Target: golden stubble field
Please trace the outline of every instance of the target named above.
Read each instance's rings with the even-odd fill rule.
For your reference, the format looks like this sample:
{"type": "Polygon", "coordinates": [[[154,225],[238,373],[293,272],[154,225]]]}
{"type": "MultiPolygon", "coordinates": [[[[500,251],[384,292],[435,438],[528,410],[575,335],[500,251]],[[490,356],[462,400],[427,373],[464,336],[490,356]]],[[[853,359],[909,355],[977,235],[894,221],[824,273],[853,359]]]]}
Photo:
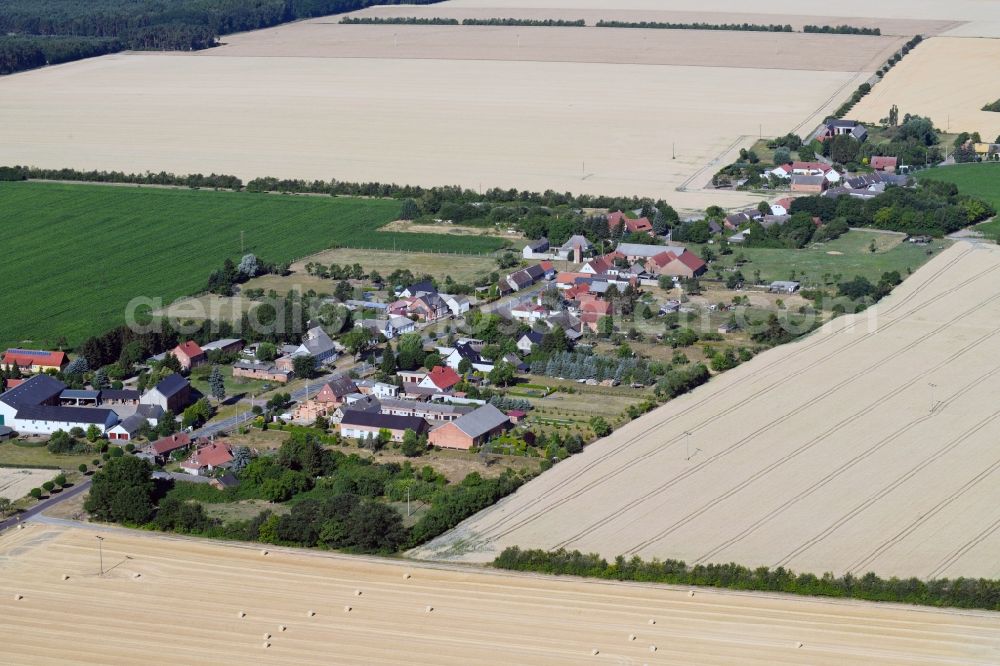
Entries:
{"type": "MultiPolygon", "coordinates": [[[[714,172],[760,136],[808,132],[855,87],[867,78],[904,38],[735,32],[604,29],[341,25],[329,17],[224,38],[226,46],[192,54],[119,54],[0,78],[0,143],[5,163],[104,169],[232,173],[246,179],[266,175],[294,178],[390,181],[425,185],[458,184],[475,189],[494,186],[606,194],[638,194],[664,198],[684,210],[751,204],[757,199],[744,193],[702,191],[714,172]]],[[[421,10],[452,11],[449,3],[421,10]]],[[[501,1],[491,12],[507,11],[501,1]]]]}
{"type": "Polygon", "coordinates": [[[22,664],[182,663],[187,664],[547,664],[843,664],[993,663],[1000,646],[1000,619],[994,614],[706,590],[631,584],[591,582],[313,552],[241,546],[119,530],[69,529],[38,525],[0,535],[0,629],[4,634],[3,662],[22,664]],[[103,536],[104,577],[98,577],[97,536],[103,536]]]}
{"type": "Polygon", "coordinates": [[[983,140],[993,142],[1000,133],[1000,113],[981,110],[984,105],[1000,100],[1000,39],[938,37],[921,44],[892,69],[852,111],[851,116],[863,121],[877,122],[888,115],[889,108],[894,104],[898,106],[901,114],[914,113],[930,117],[937,128],[955,133],[964,131],[981,133],[983,140]]]}
{"type": "Polygon", "coordinates": [[[553,549],[562,547],[601,554],[682,559],[692,564],[735,562],[750,566],[783,566],[803,572],[937,578],[962,576],[1000,578],[1000,453],[996,446],[1000,425],[996,396],[1000,390],[1000,327],[1000,296],[995,289],[1000,271],[1000,247],[963,244],[953,246],[924,266],[883,302],[863,315],[839,318],[800,342],[776,348],[616,431],[415,553],[424,558],[488,561],[507,546],[553,549]]]}

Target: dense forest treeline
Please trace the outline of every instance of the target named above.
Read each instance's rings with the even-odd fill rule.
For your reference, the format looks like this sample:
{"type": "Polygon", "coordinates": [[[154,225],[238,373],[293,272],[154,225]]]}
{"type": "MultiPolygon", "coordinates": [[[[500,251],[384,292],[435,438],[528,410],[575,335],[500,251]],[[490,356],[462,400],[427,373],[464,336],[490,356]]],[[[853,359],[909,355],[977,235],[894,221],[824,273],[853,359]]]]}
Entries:
{"type": "Polygon", "coordinates": [[[496,568],[560,575],[571,575],[612,580],[707,586],[731,589],[779,592],[812,596],[836,597],[931,606],[1000,610],[1000,580],[961,578],[924,581],[916,578],[902,579],[896,578],[884,579],[870,572],[858,577],[848,574],[837,578],[829,572],[820,576],[805,573],[797,574],[782,567],[774,569],[763,567],[752,569],[735,563],[691,566],[676,559],[645,561],[637,557],[627,559],[621,556],[611,563],[595,554],[583,554],[578,551],[523,550],[514,546],[503,551],[494,562],[496,568]]]}
{"type": "MultiPolygon", "coordinates": [[[[0,73],[4,74],[40,66],[128,49],[197,50],[215,46],[219,35],[271,27],[294,20],[353,11],[376,5],[402,4],[400,0],[173,0],[167,3],[154,0],[4,0],[0,17],[0,51],[0,73]],[[80,38],[90,38],[90,44],[80,38]]],[[[441,0],[406,0],[406,4],[431,4],[441,0]]]]}

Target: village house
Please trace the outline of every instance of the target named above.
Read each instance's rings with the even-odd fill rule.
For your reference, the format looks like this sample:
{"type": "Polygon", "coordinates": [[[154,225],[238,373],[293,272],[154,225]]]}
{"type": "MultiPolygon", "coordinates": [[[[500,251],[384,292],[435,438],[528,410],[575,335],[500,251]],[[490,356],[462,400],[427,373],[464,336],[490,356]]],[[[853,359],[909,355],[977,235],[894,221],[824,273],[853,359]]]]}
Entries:
{"type": "Polygon", "coordinates": [[[229,467],[233,459],[232,451],[228,445],[215,442],[198,447],[193,455],[179,465],[184,472],[192,475],[203,476],[211,475],[216,469],[225,469],[229,467]]]}
{"type": "Polygon", "coordinates": [[[428,429],[427,422],[422,418],[411,416],[401,416],[349,409],[345,411],[339,425],[339,430],[342,437],[362,440],[367,439],[377,439],[383,430],[388,431],[391,441],[399,442],[403,440],[406,430],[412,430],[418,435],[423,433],[428,429]]]}
{"type": "Polygon", "coordinates": [[[341,405],[328,415],[330,421],[335,424],[339,424],[345,414],[349,411],[356,411],[377,412],[381,412],[381,401],[373,395],[364,395],[359,393],[349,395],[341,405]]]}
{"type": "Polygon", "coordinates": [[[171,374],[164,378],[153,388],[147,391],[140,399],[140,404],[158,405],[165,411],[170,411],[177,415],[190,403],[191,391],[191,386],[185,378],[178,374],[171,374]]]}
{"type": "Polygon", "coordinates": [[[317,367],[335,361],[338,355],[337,345],[321,327],[317,326],[307,331],[302,344],[290,355],[294,357],[308,355],[313,357],[317,367]]]}
{"type": "Polygon", "coordinates": [[[170,353],[178,360],[181,368],[185,371],[189,371],[194,368],[198,367],[207,363],[207,356],[200,346],[191,339],[176,346],[170,353]]]}
{"type": "Polygon", "coordinates": [[[397,291],[396,295],[401,298],[412,298],[424,294],[437,293],[437,289],[432,281],[428,280],[424,280],[412,284],[397,291]]]}
{"type": "Polygon", "coordinates": [[[430,444],[438,447],[463,450],[468,450],[475,446],[479,446],[511,427],[510,418],[494,406],[488,403],[454,421],[440,425],[431,431],[428,439],[430,444]]]}
{"type": "Polygon", "coordinates": [[[135,439],[138,434],[147,424],[146,418],[138,414],[133,414],[118,423],[108,430],[106,434],[109,440],[114,441],[129,441],[135,439]]]}
{"type": "Polygon", "coordinates": [[[707,266],[705,262],[691,252],[685,250],[679,253],[665,251],[649,258],[643,266],[650,275],[689,278],[700,276],[706,272],[707,266]]]}
{"type": "Polygon", "coordinates": [[[895,173],[898,163],[898,157],[882,156],[872,156],[870,163],[871,168],[875,171],[881,171],[895,173]]]}
{"type": "Polygon", "coordinates": [[[415,331],[415,325],[414,321],[405,316],[394,315],[384,319],[363,319],[355,322],[355,327],[360,327],[382,336],[387,340],[391,340],[401,335],[415,331]]]}
{"type": "Polygon", "coordinates": [[[388,310],[392,316],[413,318],[427,322],[433,322],[449,315],[450,311],[443,298],[436,293],[423,293],[417,296],[402,298],[390,304],[388,310]]]}
{"type": "Polygon", "coordinates": [[[578,235],[573,235],[560,247],[556,254],[558,259],[575,263],[581,263],[584,257],[593,251],[593,246],[584,236],[578,235]]]}
{"type": "Polygon", "coordinates": [[[860,142],[864,142],[867,138],[868,132],[864,125],[856,121],[840,119],[833,119],[826,124],[823,130],[817,137],[818,140],[825,141],[833,138],[837,136],[845,135],[850,136],[860,142]]]}
{"type": "Polygon", "coordinates": [[[372,395],[379,399],[388,398],[395,398],[398,394],[399,389],[396,385],[371,379],[365,379],[356,381],[357,391],[363,395],[372,395]]]}
{"type": "Polygon", "coordinates": [[[530,354],[534,346],[540,345],[544,336],[542,333],[535,331],[529,331],[518,338],[516,344],[517,350],[524,354],[530,354]]]}
{"type": "Polygon", "coordinates": [[[806,194],[820,194],[826,189],[829,182],[824,176],[800,175],[795,175],[790,178],[790,185],[791,191],[806,194]]]}
{"type": "Polygon", "coordinates": [[[644,233],[651,236],[655,235],[652,224],[648,218],[644,217],[633,219],[629,218],[621,211],[616,211],[607,216],[609,230],[612,234],[617,233],[620,227],[622,233],[627,233],[631,234],[644,233]]]}
{"type": "Polygon", "coordinates": [[[13,348],[7,349],[0,364],[3,368],[16,367],[24,374],[40,373],[48,371],[59,372],[65,369],[69,362],[66,354],[61,351],[48,351],[13,348]]]}
{"type": "Polygon", "coordinates": [[[332,378],[324,383],[315,397],[316,402],[335,408],[341,405],[345,400],[347,396],[354,393],[358,393],[358,387],[354,381],[350,376],[342,374],[332,378]]]}
{"type": "Polygon", "coordinates": [[[547,317],[554,313],[549,308],[536,302],[528,301],[510,309],[510,314],[513,319],[531,324],[547,317]]]}
{"type": "Polygon", "coordinates": [[[445,366],[436,366],[418,382],[418,386],[425,388],[430,388],[435,389],[440,392],[448,392],[456,385],[461,382],[461,376],[452,368],[445,366]]]}
{"type": "Polygon", "coordinates": [[[144,445],[137,451],[136,456],[145,459],[155,465],[164,465],[175,451],[187,450],[192,444],[192,439],[189,433],[175,433],[144,445]]]}
{"type": "Polygon", "coordinates": [[[471,303],[468,297],[461,295],[440,294],[441,297],[453,316],[458,317],[469,311],[471,307],[471,303]]]}
{"type": "Polygon", "coordinates": [[[279,369],[274,363],[263,362],[254,360],[252,361],[241,360],[233,364],[232,369],[233,377],[244,378],[279,383],[284,384],[294,377],[294,372],[290,370],[279,369]]]}
{"type": "Polygon", "coordinates": [[[522,251],[522,257],[525,259],[549,258],[550,245],[548,239],[543,237],[535,241],[532,241],[525,245],[522,251]]]}
{"type": "Polygon", "coordinates": [[[468,360],[474,370],[482,372],[490,372],[494,367],[493,363],[482,357],[481,355],[471,343],[465,343],[461,341],[457,341],[454,347],[438,347],[437,350],[442,357],[444,363],[450,368],[457,371],[463,359],[468,360]]]}
{"type": "Polygon", "coordinates": [[[793,163],[780,165],[768,172],[777,177],[785,179],[792,179],[793,185],[795,177],[822,177],[829,184],[835,184],[840,182],[841,178],[841,174],[830,165],[822,162],[791,162],[793,163]]]}

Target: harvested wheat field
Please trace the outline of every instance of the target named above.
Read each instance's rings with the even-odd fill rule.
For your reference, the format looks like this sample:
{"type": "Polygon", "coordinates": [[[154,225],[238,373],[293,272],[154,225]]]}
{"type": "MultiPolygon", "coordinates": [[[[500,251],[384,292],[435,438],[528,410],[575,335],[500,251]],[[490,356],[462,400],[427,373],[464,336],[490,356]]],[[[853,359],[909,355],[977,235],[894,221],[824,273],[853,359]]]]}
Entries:
{"type": "Polygon", "coordinates": [[[247,179],[267,175],[290,178],[388,181],[426,185],[459,184],[473,189],[498,187],[663,197],[682,210],[751,204],[759,198],[749,193],[702,191],[714,173],[761,136],[809,132],[884,61],[904,37],[669,30],[339,25],[339,17],[328,17],[227,37],[223,47],[195,53],[125,53],[0,77],[0,139],[6,163],[132,171],[223,172],[247,179]]]}
{"type": "Polygon", "coordinates": [[[690,563],[735,562],[750,566],[784,566],[800,572],[866,573],[931,578],[966,576],[1000,578],[1000,452],[996,445],[1000,431],[1000,326],[1000,247],[959,243],[926,264],[885,300],[862,315],[840,318],[799,342],[773,349],[616,431],[422,549],[420,558],[488,561],[506,546],[577,549],[610,557],[620,555],[682,559],[690,563]]]}
{"type": "Polygon", "coordinates": [[[859,120],[876,122],[887,116],[889,108],[895,103],[902,113],[916,113],[930,117],[938,128],[954,133],[979,131],[985,141],[993,141],[1000,133],[1000,113],[981,110],[984,105],[997,101],[1000,97],[1000,39],[983,39],[938,37],[921,44],[894,67],[850,113],[859,120]]]}
{"type": "Polygon", "coordinates": [[[994,664],[1000,647],[1000,619],[991,614],[700,590],[690,597],[685,588],[588,582],[275,549],[264,555],[260,548],[110,530],[29,527],[0,537],[0,627],[4,635],[4,661],[21,664],[65,663],[304,664],[716,664],[839,663],[892,664],[945,663],[994,664]],[[104,563],[111,570],[99,578],[95,536],[104,536],[104,563]]]}
{"type": "Polygon", "coordinates": [[[0,497],[12,500],[19,499],[28,495],[31,489],[38,487],[58,474],[57,470],[10,468],[0,468],[0,497]]]}
{"type": "Polygon", "coordinates": [[[936,25],[925,25],[922,34],[932,34],[938,29],[953,28],[981,36],[993,36],[992,31],[1000,27],[1000,9],[991,0],[956,0],[945,2],[938,0],[844,0],[834,3],[804,3],[799,0],[769,0],[765,3],[749,4],[743,0],[618,0],[611,9],[609,0],[453,0],[430,9],[441,8],[434,15],[450,16],[449,10],[478,11],[491,16],[520,16],[527,11],[537,12],[540,18],[568,18],[549,14],[557,12],[573,12],[576,18],[587,18],[590,13],[596,21],[604,17],[617,20],[696,21],[719,23],[789,23],[796,27],[801,23],[824,24],[875,25],[891,32],[898,27],[911,28],[896,22],[905,21],[929,22],[936,25]],[[679,14],[685,18],[669,18],[679,14]]]}

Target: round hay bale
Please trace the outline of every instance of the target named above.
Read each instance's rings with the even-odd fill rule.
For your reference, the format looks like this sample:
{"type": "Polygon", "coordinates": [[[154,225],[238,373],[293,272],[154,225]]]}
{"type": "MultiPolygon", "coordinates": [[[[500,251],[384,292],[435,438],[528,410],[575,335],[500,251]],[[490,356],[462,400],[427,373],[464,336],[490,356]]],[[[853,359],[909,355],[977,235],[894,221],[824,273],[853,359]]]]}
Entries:
{"type": "Polygon", "coordinates": [[[628,638],[629,641],[635,641],[637,638],[638,637],[634,634],[630,634],[628,638]]]}
{"type": "Polygon", "coordinates": [[[270,642],[265,641],[263,644],[263,648],[268,648],[271,646],[270,642]]]}
{"type": "Polygon", "coordinates": [[[239,611],[238,613],[238,617],[240,618],[244,618],[246,617],[246,613],[243,611],[239,611]]]}
{"type": "Polygon", "coordinates": [[[404,573],[403,575],[403,579],[406,580],[410,579],[411,578],[411,574],[409,573],[404,573]]]}
{"type": "Polygon", "coordinates": [[[654,653],[657,651],[657,647],[654,645],[650,645],[649,647],[649,651],[654,653]]]}
{"type": "Polygon", "coordinates": [[[265,641],[271,638],[271,634],[269,633],[264,633],[263,637],[265,641]]]}
{"type": "Polygon", "coordinates": [[[133,574],[133,578],[136,579],[137,579],[141,578],[141,574],[137,572],[133,574]]]}
{"type": "Polygon", "coordinates": [[[656,624],[656,620],[652,618],[648,621],[649,626],[650,625],[654,625],[656,624]]]}
{"type": "Polygon", "coordinates": [[[67,574],[63,574],[62,576],[62,580],[65,581],[69,580],[70,578],[71,577],[67,574]]]}
{"type": "Polygon", "coordinates": [[[15,594],[14,597],[15,600],[18,601],[23,599],[23,595],[19,594],[15,594]]]}
{"type": "Polygon", "coordinates": [[[344,612],[351,612],[352,608],[351,606],[347,605],[345,606],[344,607],[344,612]]]}
{"type": "Polygon", "coordinates": [[[23,523],[18,525],[18,529],[22,529],[21,530],[25,529],[25,525],[23,523]]]}
{"type": "Polygon", "coordinates": [[[269,551],[267,550],[261,550],[261,554],[262,556],[266,556],[269,555],[269,551]]]}
{"type": "Polygon", "coordinates": [[[599,651],[597,648],[593,648],[595,649],[592,649],[591,654],[595,656],[599,655],[600,652],[599,651]]]}
{"type": "Polygon", "coordinates": [[[284,632],[288,629],[287,628],[286,625],[279,625],[279,631],[284,632]]]}
{"type": "Polygon", "coordinates": [[[360,589],[356,589],[354,593],[355,596],[360,596],[362,595],[362,591],[360,589]]]}
{"type": "Polygon", "coordinates": [[[430,613],[434,610],[432,606],[429,605],[425,607],[425,612],[430,613]]]}
{"type": "Polygon", "coordinates": [[[801,648],[803,647],[803,643],[801,642],[796,642],[795,647],[797,648],[801,648]]]}
{"type": "Polygon", "coordinates": [[[695,592],[692,590],[688,592],[688,596],[690,597],[694,597],[695,596],[695,592]]]}
{"type": "Polygon", "coordinates": [[[314,617],[316,614],[317,613],[313,610],[308,610],[307,613],[307,617],[314,617]]]}

